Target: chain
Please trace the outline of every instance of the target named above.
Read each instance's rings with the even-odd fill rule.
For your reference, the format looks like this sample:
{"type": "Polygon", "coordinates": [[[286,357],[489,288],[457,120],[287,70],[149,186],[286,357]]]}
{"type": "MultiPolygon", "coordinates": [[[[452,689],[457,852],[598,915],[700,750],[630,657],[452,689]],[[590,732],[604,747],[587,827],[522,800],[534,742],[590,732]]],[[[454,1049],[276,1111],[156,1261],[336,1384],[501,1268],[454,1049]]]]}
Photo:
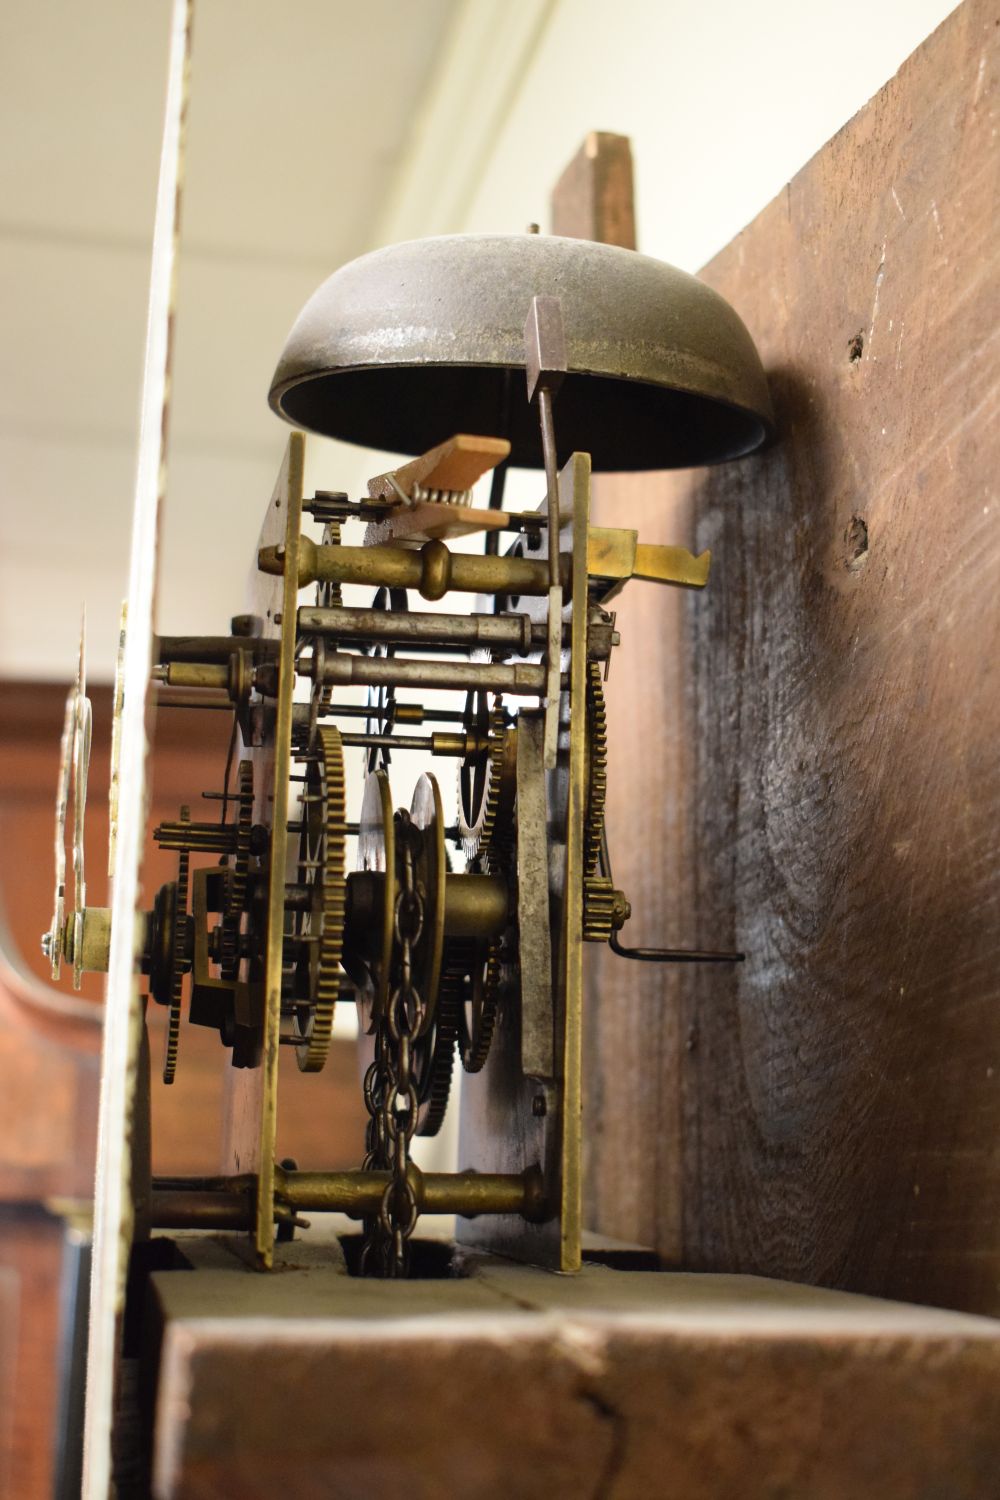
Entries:
{"type": "Polygon", "coordinates": [[[404,1277],[408,1271],[409,1242],[416,1226],[418,1207],[408,1172],[411,1142],[418,1123],[418,1095],[413,1073],[413,1046],[426,1025],[426,1005],[413,980],[413,955],[423,931],[424,905],[416,880],[416,842],[421,836],[403,809],[396,814],[396,845],[401,878],[394,911],[395,946],[394,980],[386,1010],[376,1025],[375,1056],[364,1077],[364,1100],[369,1116],[363,1169],[391,1172],[377,1214],[365,1218],[362,1273],[369,1276],[404,1277]]]}

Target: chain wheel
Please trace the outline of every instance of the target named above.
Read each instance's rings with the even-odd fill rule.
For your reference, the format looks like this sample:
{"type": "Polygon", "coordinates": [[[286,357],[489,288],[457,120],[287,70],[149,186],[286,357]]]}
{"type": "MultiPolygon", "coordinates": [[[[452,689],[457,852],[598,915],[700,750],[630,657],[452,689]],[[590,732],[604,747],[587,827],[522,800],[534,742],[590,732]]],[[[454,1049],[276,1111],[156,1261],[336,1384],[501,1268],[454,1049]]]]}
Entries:
{"type": "Polygon", "coordinates": [[[586,878],[597,875],[604,827],[607,786],[607,720],[600,663],[588,662],[586,706],[587,746],[588,773],[587,780],[587,797],[584,822],[584,872],[586,878]]]}
{"type": "Polygon", "coordinates": [[[346,815],[343,749],[339,730],[332,726],[319,726],[315,743],[318,758],[309,762],[306,784],[304,825],[300,841],[301,864],[305,867],[306,883],[312,887],[312,902],[296,935],[307,952],[297,965],[297,982],[308,987],[309,1004],[297,1004],[295,1018],[296,1035],[302,1038],[295,1051],[300,1072],[320,1072],[327,1060],[340,988],[340,968],[346,911],[346,815]]]}
{"type": "MultiPolygon", "coordinates": [[[[179,853],[174,916],[169,1008],[162,1079],[165,1085],[171,1085],[175,1078],[179,1046],[183,978],[187,963],[186,945],[187,941],[187,914],[190,868],[190,854],[188,848],[182,848],[179,853]]],[[[190,822],[190,807],[181,806],[179,820],[182,824],[190,822]]]]}
{"type": "Polygon", "coordinates": [[[239,952],[242,916],[245,907],[251,850],[254,792],[253,764],[250,760],[242,760],[238,766],[237,813],[235,829],[235,843],[227,886],[227,901],[222,923],[221,940],[220,973],[224,979],[232,981],[238,977],[240,958],[239,952]]]}

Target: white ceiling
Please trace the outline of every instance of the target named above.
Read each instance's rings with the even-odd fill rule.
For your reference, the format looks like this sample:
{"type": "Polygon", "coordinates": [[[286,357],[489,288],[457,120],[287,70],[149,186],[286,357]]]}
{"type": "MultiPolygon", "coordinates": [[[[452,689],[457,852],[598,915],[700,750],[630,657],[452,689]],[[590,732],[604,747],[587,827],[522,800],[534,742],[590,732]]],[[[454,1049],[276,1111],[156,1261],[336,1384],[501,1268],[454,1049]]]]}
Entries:
{"type": "MultiPolygon", "coordinates": [[[[457,0],[302,0],[287,6],[261,0],[203,0],[196,8],[179,288],[169,493],[160,620],[165,629],[219,629],[240,604],[252,544],[287,434],[265,405],[270,377],[286,333],[305,298],[337,265],[369,247],[377,218],[391,192],[439,54],[459,9],[457,0]]],[[[88,596],[91,675],[106,678],[112,668],[117,606],[125,585],[150,248],[165,82],[169,0],[127,5],[118,0],[34,0],[30,6],[6,6],[0,24],[0,165],[0,311],[4,330],[0,358],[0,675],[63,678],[71,673],[80,603],[88,596]]]]}

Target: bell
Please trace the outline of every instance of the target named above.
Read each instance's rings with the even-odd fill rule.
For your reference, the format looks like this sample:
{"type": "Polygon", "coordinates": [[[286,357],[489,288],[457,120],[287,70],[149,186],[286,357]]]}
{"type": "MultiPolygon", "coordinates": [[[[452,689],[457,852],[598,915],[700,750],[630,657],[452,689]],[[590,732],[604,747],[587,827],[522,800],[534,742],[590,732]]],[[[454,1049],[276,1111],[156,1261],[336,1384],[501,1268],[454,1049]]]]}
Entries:
{"type": "Polygon", "coordinates": [[[703,282],[658,260],[603,243],[549,236],[461,235],[405,242],[362,256],[333,273],[306,303],[286,342],[269,392],[271,408],[294,425],[360,445],[409,454],[421,453],[458,431],[508,437],[513,466],[542,466],[538,419],[526,400],[524,326],[534,295],[555,295],[560,299],[569,367],[558,394],[555,423],[561,462],[573,451],[588,451],[596,470],[628,471],[708,465],[752,453],[771,436],[773,417],[765,376],[752,339],[735,311],[703,282]]]}

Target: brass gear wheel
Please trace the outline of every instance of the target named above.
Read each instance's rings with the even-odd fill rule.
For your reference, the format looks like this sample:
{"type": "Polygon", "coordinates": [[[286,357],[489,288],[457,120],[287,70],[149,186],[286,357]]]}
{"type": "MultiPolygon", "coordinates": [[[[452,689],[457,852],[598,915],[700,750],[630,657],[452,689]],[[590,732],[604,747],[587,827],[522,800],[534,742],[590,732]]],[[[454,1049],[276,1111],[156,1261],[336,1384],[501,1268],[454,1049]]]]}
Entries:
{"type": "MultiPolygon", "coordinates": [[[[171,982],[165,1052],[162,1076],[164,1084],[171,1085],[175,1078],[179,1045],[183,980],[187,964],[187,912],[190,866],[190,853],[186,847],[179,851],[174,914],[171,982]]],[[[190,808],[185,805],[180,808],[179,820],[182,824],[190,822],[190,808]]]]}
{"type": "Polygon", "coordinates": [[[340,732],[333,726],[319,726],[315,743],[316,759],[310,760],[306,783],[306,801],[300,847],[307,883],[313,887],[313,900],[304,918],[309,930],[296,935],[311,940],[297,970],[298,979],[307,981],[309,1002],[296,1007],[297,1063],[302,1072],[319,1072],[325,1064],[330,1046],[334,1015],[340,989],[340,968],[346,909],[346,821],[344,761],[340,732]]]}
{"type": "Polygon", "coordinates": [[[588,775],[587,780],[587,798],[584,823],[584,877],[597,876],[604,825],[607,785],[607,721],[600,663],[588,663],[586,705],[588,775]]]}
{"type": "Polygon", "coordinates": [[[358,870],[385,875],[385,893],[377,932],[373,923],[367,925],[365,934],[371,941],[372,952],[364,954],[354,948],[358,933],[349,933],[347,971],[357,982],[359,1031],[361,1037],[374,1035],[387,1007],[394,934],[394,910],[398,892],[396,882],[395,826],[388,773],[380,768],[367,776],[362,802],[357,845],[358,870]]]}
{"type": "MultiPolygon", "coordinates": [[[[343,603],[341,583],[337,582],[321,582],[317,584],[316,601],[318,607],[340,607],[343,603]]],[[[322,536],[322,546],[341,546],[341,524],[339,520],[328,520],[325,525],[322,536]]]]}
{"type": "Polygon", "coordinates": [[[481,947],[477,949],[472,964],[463,966],[463,1003],[459,1009],[459,1049],[465,1071],[471,1073],[480,1072],[487,1060],[495,1028],[499,1005],[501,970],[499,941],[492,940],[486,945],[485,956],[481,947]],[[465,992],[465,981],[468,977],[471,981],[471,991],[465,992]]]}
{"type": "Polygon", "coordinates": [[[585,876],[584,883],[583,918],[583,940],[591,942],[608,942],[614,932],[620,931],[631,914],[631,907],[623,891],[614,887],[611,880],[602,875],[585,876]]]}
{"type": "Polygon", "coordinates": [[[488,749],[484,767],[477,767],[473,759],[466,760],[459,769],[458,828],[463,849],[469,863],[484,862],[488,873],[499,873],[507,862],[513,849],[513,813],[516,788],[516,729],[508,726],[506,712],[499,694],[494,699],[488,718],[488,749]],[[476,786],[476,772],[481,769],[484,773],[480,786],[476,786]]]}
{"type": "Polygon", "coordinates": [[[410,821],[422,834],[417,865],[417,883],[422,888],[425,905],[422,936],[414,951],[415,981],[425,1004],[427,1017],[423,1034],[430,1034],[436,1015],[443,959],[447,864],[444,840],[444,818],[440,790],[436,777],[426,772],[418,778],[411,800],[410,821]]]}
{"type": "Polygon", "coordinates": [[[442,965],[434,1027],[431,1035],[417,1043],[415,1070],[419,1105],[416,1135],[430,1137],[437,1135],[444,1120],[450,1095],[456,1044],[458,1036],[463,980],[466,969],[464,958],[456,965],[446,950],[442,965]]]}

